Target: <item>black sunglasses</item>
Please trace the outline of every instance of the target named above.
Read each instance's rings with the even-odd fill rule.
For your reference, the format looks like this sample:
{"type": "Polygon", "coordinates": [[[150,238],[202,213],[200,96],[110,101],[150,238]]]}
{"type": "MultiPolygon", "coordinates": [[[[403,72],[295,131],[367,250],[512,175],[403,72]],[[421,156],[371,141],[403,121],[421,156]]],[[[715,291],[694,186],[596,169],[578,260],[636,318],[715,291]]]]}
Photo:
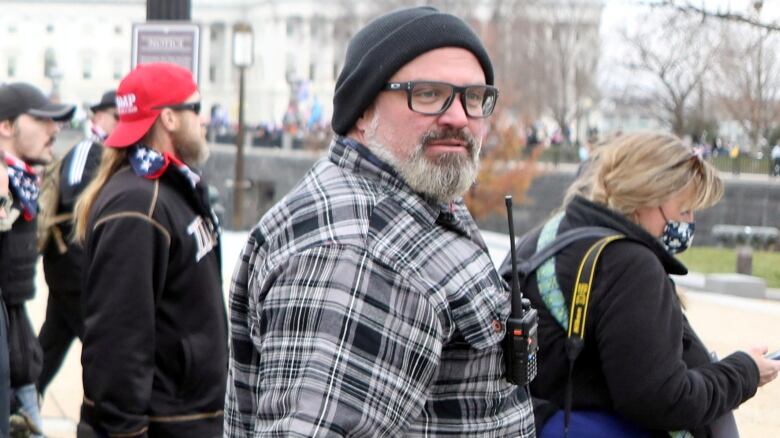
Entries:
{"type": "Polygon", "coordinates": [[[186,110],[194,112],[197,115],[199,115],[201,110],[201,103],[199,100],[198,102],[186,103],[171,105],[164,105],[155,107],[152,109],[160,109],[167,108],[176,111],[184,111],[186,110]]]}

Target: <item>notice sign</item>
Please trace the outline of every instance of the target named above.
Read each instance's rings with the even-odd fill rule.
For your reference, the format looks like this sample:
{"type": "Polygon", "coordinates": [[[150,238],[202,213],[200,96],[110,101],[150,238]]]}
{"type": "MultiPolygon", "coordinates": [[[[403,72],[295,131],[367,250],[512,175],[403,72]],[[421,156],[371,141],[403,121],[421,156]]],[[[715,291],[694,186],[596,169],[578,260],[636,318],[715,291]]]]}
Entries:
{"type": "Polygon", "coordinates": [[[132,56],[131,69],[141,64],[157,62],[165,62],[179,65],[191,71],[197,83],[199,79],[199,63],[200,29],[197,24],[182,22],[166,22],[137,23],[133,25],[132,56]]]}

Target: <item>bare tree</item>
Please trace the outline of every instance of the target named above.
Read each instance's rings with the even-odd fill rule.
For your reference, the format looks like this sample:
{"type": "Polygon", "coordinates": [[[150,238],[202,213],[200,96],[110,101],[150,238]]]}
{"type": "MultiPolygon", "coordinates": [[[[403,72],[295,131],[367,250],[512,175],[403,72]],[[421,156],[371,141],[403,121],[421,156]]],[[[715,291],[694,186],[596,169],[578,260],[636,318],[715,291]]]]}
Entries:
{"type": "Polygon", "coordinates": [[[739,123],[754,145],[759,144],[760,140],[769,136],[770,130],[775,126],[780,115],[776,103],[780,97],[780,60],[775,49],[780,41],[777,36],[762,28],[750,28],[742,24],[724,23],[722,35],[723,47],[719,55],[717,64],[718,84],[722,85],[719,91],[721,103],[732,118],[739,123]]]}
{"type": "Polygon", "coordinates": [[[507,109],[528,122],[534,121],[545,115],[550,115],[564,132],[570,128],[573,120],[581,114],[580,104],[583,99],[597,100],[598,93],[595,84],[595,75],[599,51],[599,28],[602,3],[596,0],[495,0],[492,4],[492,13],[488,26],[493,32],[492,38],[488,38],[492,45],[498,67],[498,76],[508,83],[502,90],[502,98],[507,109]],[[505,99],[503,89],[507,89],[512,94],[505,99]]]}
{"type": "MultiPolygon", "coordinates": [[[[638,2],[657,8],[670,8],[686,14],[700,17],[702,21],[709,19],[714,19],[746,24],[750,26],[765,29],[769,31],[780,31],[780,25],[775,21],[762,21],[759,16],[748,13],[735,12],[728,9],[711,9],[703,6],[704,2],[698,2],[674,0],[663,0],[650,2],[644,1],[638,2]]],[[[764,3],[764,0],[752,0],[752,6],[756,9],[761,9],[764,3]]]]}
{"type": "MultiPolygon", "coordinates": [[[[551,108],[553,116],[562,132],[568,132],[572,121],[580,117],[580,103],[584,97],[595,98],[596,92],[594,73],[598,62],[598,31],[599,19],[593,16],[601,14],[601,6],[579,0],[561,0],[552,3],[548,23],[552,30],[552,37],[548,42],[550,50],[546,60],[557,77],[557,81],[550,83],[548,89],[549,95],[552,100],[551,108]]],[[[571,136],[565,135],[567,142],[571,136]]]]}
{"type": "Polygon", "coordinates": [[[654,110],[658,118],[665,121],[676,135],[684,135],[686,130],[686,120],[697,91],[706,84],[704,81],[711,72],[716,53],[719,49],[716,38],[711,38],[711,29],[699,21],[679,12],[647,15],[634,32],[623,31],[623,37],[629,49],[625,65],[634,73],[628,86],[632,91],[633,98],[649,98],[654,105],[654,110]],[[653,17],[661,19],[659,23],[653,17]]]}

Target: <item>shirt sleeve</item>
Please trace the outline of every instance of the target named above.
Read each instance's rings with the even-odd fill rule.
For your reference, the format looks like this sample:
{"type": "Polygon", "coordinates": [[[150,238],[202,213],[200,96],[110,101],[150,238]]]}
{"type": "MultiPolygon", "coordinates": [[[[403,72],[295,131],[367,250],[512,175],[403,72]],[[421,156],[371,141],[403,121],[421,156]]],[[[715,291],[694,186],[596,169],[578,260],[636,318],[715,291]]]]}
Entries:
{"type": "Polygon", "coordinates": [[[82,359],[86,404],[92,404],[100,427],[111,436],[144,436],[148,426],[148,413],[155,368],[155,302],[163,290],[168,262],[169,236],[162,227],[143,215],[132,213],[121,213],[115,217],[97,225],[89,240],[89,252],[83,301],[85,329],[82,359]]]}
{"type": "Polygon", "coordinates": [[[709,424],[718,417],[735,408],[755,393],[758,381],[755,366],[751,366],[739,354],[730,356],[719,362],[691,368],[683,361],[683,342],[684,318],[672,284],[662,267],[652,254],[619,253],[621,257],[614,256],[621,246],[625,248],[631,242],[616,242],[605,250],[606,271],[611,272],[614,280],[600,286],[608,288],[599,300],[599,315],[595,330],[602,367],[616,411],[650,429],[661,430],[695,429],[709,424]]]}
{"type": "Polygon", "coordinates": [[[244,266],[237,269],[231,294],[231,311],[247,310],[246,321],[232,315],[234,337],[226,417],[226,433],[231,434],[231,418],[245,418],[238,422],[247,433],[277,436],[399,436],[420,413],[439,364],[443,339],[439,316],[423,291],[415,290],[404,276],[371,258],[367,249],[340,245],[318,247],[302,252],[267,274],[244,274],[244,266]],[[235,343],[240,339],[247,340],[247,335],[252,343],[250,352],[235,343]],[[248,288],[238,284],[248,280],[248,288]],[[248,301],[247,307],[238,301],[248,301]]]}

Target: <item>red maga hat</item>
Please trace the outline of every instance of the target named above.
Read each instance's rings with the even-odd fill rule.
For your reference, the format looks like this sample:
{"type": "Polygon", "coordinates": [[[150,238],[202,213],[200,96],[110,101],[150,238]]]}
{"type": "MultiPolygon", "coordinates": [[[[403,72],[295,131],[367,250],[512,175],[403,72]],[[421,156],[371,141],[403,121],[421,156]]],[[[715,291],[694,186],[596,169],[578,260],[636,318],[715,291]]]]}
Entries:
{"type": "Polygon", "coordinates": [[[122,80],[116,92],[116,103],[119,120],[117,127],[105,141],[106,146],[120,148],[131,146],[141,140],[153,125],[161,111],[161,107],[171,105],[181,104],[197,91],[197,85],[194,81],[192,74],[185,68],[173,64],[163,63],[149,63],[138,66],[122,80]]]}

